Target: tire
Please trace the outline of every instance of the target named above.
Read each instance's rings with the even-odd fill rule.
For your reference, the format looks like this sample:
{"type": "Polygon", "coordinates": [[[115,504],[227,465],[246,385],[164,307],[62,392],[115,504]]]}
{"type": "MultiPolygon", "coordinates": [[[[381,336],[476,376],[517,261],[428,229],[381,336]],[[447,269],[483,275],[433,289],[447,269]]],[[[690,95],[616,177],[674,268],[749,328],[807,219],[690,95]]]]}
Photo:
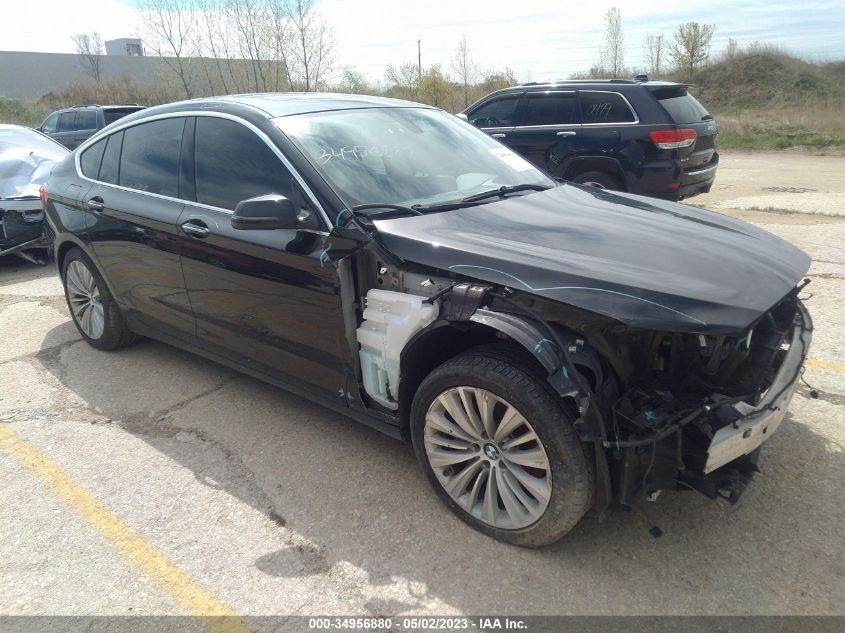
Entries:
{"type": "Polygon", "coordinates": [[[74,247],[67,254],[62,264],[62,279],[67,303],[73,322],[84,339],[92,346],[101,350],[115,350],[131,344],[138,340],[139,336],[130,331],[116,303],[98,270],[91,260],[81,249],[74,247]]]}
{"type": "Polygon", "coordinates": [[[593,496],[594,469],[573,425],[577,414],[564,406],[538,370],[515,350],[498,345],[475,348],[442,364],[426,377],[416,393],[411,409],[411,436],[416,457],[438,495],[463,521],[491,537],[520,546],[539,547],[557,541],[574,527],[591,507],[593,496]],[[481,412],[485,409],[493,413],[488,418],[488,429],[478,432],[484,425],[481,412]],[[460,425],[452,411],[465,414],[460,425]],[[466,432],[467,425],[476,430],[474,434],[466,432]]]}
{"type": "Polygon", "coordinates": [[[624,191],[625,187],[619,179],[607,173],[599,171],[589,171],[578,175],[571,180],[573,182],[597,188],[619,191],[624,191]]]}

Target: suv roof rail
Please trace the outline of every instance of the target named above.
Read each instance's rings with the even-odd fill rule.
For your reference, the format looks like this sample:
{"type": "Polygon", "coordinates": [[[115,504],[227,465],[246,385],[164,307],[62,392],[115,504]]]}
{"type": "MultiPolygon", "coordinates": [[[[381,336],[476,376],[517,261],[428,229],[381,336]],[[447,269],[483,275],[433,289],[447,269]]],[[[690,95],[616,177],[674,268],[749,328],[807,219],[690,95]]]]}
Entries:
{"type": "Polygon", "coordinates": [[[91,104],[81,104],[70,106],[73,108],[95,107],[99,107],[99,104],[93,103],[89,103],[91,104]]]}
{"type": "Polygon", "coordinates": [[[586,84],[590,83],[599,84],[603,83],[620,84],[635,84],[640,82],[628,79],[617,79],[567,79],[538,82],[529,82],[521,84],[521,86],[549,85],[573,83],[582,83],[586,84]]]}

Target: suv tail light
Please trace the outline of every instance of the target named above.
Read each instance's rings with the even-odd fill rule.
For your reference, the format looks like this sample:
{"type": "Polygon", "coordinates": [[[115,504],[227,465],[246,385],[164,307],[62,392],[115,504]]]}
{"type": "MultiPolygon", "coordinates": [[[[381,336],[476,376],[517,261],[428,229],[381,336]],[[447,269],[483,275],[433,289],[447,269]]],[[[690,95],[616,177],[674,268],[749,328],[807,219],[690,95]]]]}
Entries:
{"type": "Polygon", "coordinates": [[[39,189],[41,202],[43,211],[47,211],[46,210],[48,191],[47,184],[46,182],[41,185],[39,189]]]}
{"type": "Polygon", "coordinates": [[[649,133],[651,140],[661,149],[672,149],[689,147],[695,142],[697,134],[694,129],[684,128],[673,130],[656,130],[649,133]]]}

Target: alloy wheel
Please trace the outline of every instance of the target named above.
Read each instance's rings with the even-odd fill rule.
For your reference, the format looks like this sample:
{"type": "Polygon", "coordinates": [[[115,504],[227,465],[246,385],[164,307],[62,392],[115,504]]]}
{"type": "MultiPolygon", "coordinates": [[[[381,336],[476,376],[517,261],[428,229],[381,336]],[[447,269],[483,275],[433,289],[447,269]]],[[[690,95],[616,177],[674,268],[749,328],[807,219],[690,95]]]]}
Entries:
{"type": "Polygon", "coordinates": [[[515,407],[491,392],[482,388],[463,386],[444,391],[431,403],[425,418],[424,445],[428,462],[442,487],[459,506],[479,520],[498,529],[514,530],[526,527],[541,519],[549,504],[552,490],[551,471],[548,455],[534,429],[515,407]]]}
{"type": "Polygon", "coordinates": [[[105,328],[104,310],[95,278],[86,265],[81,260],[74,260],[67,267],[65,281],[69,303],[74,320],[87,337],[94,340],[98,339],[103,335],[105,328]]]}

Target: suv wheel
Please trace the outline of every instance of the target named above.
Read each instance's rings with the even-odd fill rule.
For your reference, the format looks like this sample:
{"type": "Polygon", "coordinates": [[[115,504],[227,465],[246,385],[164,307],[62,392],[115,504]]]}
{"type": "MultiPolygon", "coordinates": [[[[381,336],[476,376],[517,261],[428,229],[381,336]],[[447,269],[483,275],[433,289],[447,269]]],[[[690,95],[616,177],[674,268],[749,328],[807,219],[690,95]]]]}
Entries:
{"type": "Polygon", "coordinates": [[[590,171],[580,174],[571,180],[573,182],[602,189],[607,189],[620,191],[624,191],[625,188],[618,178],[604,172],[596,171],[590,171]]]}
{"type": "Polygon", "coordinates": [[[75,325],[85,340],[95,348],[103,350],[111,350],[126,346],[140,338],[129,330],[117,306],[104,281],[91,260],[81,249],[74,248],[66,255],[62,268],[62,277],[67,303],[75,325]]]}
{"type": "Polygon", "coordinates": [[[411,413],[412,435],[415,453],[422,467],[441,499],[463,520],[475,528],[495,538],[519,545],[536,547],[554,542],[570,531],[589,509],[592,500],[593,468],[573,427],[575,415],[563,407],[542,376],[516,354],[490,347],[467,352],[441,365],[424,380],[415,397],[411,413]]]}

